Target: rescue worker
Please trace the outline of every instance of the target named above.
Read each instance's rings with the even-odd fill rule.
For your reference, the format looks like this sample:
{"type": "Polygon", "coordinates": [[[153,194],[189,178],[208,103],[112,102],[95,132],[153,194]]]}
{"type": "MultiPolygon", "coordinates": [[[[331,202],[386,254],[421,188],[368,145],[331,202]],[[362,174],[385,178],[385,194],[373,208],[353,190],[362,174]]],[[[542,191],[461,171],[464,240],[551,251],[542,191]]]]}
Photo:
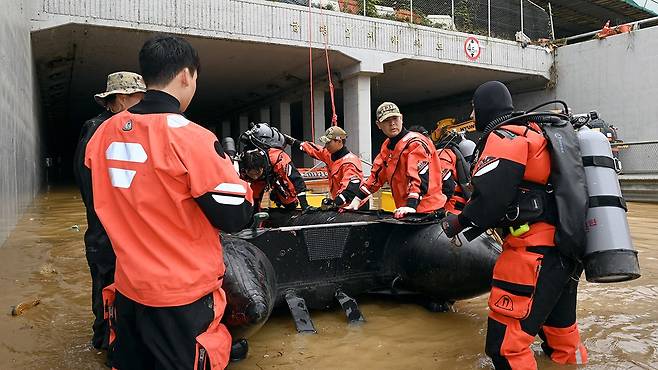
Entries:
{"type": "Polygon", "coordinates": [[[115,256],[109,239],[94,210],[92,195],[91,174],[84,164],[84,157],[87,144],[100,125],[114,114],[121,112],[135,105],[143,98],[146,88],[142,76],[136,73],[123,71],[113,73],[107,76],[106,92],[97,94],[93,97],[105,110],[97,116],[86,121],[83,125],[74,157],[74,175],[86,208],[86,212],[88,228],[84,235],[85,253],[92,278],[92,311],[94,316],[92,344],[94,348],[107,350],[109,337],[107,320],[104,319],[102,289],[113,283],[115,268],[115,256]]]}
{"type": "MultiPolygon", "coordinates": [[[[313,158],[323,161],[327,166],[329,181],[329,196],[328,201],[323,201],[323,206],[328,208],[339,207],[345,207],[349,205],[355,196],[359,186],[363,179],[363,173],[360,159],[350,151],[345,145],[347,134],[343,129],[337,126],[332,126],[326,130],[324,135],[320,137],[320,141],[324,144],[324,149],[311,142],[298,140],[286,135],[286,141],[292,146],[298,148],[313,158]]],[[[368,204],[363,205],[367,208],[368,204]]]]}
{"type": "MultiPolygon", "coordinates": [[[[196,50],[184,39],[167,35],[156,35],[145,42],[139,54],[139,62],[148,90],[141,102],[128,110],[115,115],[101,125],[86,148],[85,165],[91,170],[94,208],[106,230],[116,254],[115,297],[112,307],[107,307],[115,336],[112,366],[118,369],[148,369],[152,368],[185,369],[199,368],[224,369],[227,365],[231,348],[231,335],[221,321],[226,304],[226,296],[221,287],[225,269],[218,229],[230,232],[240,230],[249,222],[252,211],[252,195],[247,183],[241,180],[214,134],[181,115],[188,107],[195,93],[200,62],[196,50]]],[[[105,288],[108,306],[112,305],[110,289],[105,288]]],[[[239,347],[246,349],[246,343],[238,342],[239,347]]]]}
{"type": "Polygon", "coordinates": [[[377,191],[386,183],[390,185],[396,208],[394,212],[394,218],[401,218],[414,213],[432,213],[442,208],[446,201],[446,196],[442,193],[441,172],[438,154],[434,145],[429,138],[419,133],[406,130],[403,125],[403,117],[399,109],[394,103],[386,102],[380,105],[376,112],[376,125],[388,138],[383,142],[380,152],[374,160],[369,178],[362,184],[348,209],[358,209],[360,203],[377,191]]]}
{"type": "Polygon", "coordinates": [[[290,210],[295,209],[299,203],[301,210],[307,210],[309,206],[306,197],[306,185],[301,175],[292,162],[291,158],[280,148],[269,148],[265,150],[260,148],[254,148],[244,151],[240,163],[242,178],[249,182],[254,196],[255,212],[259,211],[261,202],[265,191],[271,189],[269,197],[277,206],[290,210]]]}
{"type": "Polygon", "coordinates": [[[481,228],[508,227],[502,252],[494,268],[492,288],[488,302],[490,308],[485,350],[497,369],[537,369],[531,346],[537,334],[543,339],[542,349],[555,363],[583,364],[587,362],[587,352],[580,339],[576,322],[576,296],[578,280],[583,268],[579,263],[560,254],[554,242],[556,220],[554,198],[546,197],[544,212],[527,217],[525,209],[533,209],[522,199],[533,199],[532,195],[550,194],[546,188],[551,170],[551,160],[546,141],[538,124],[516,125],[512,123],[496,128],[497,124],[511,117],[514,107],[507,87],[498,81],[490,81],[478,87],[473,96],[473,114],[477,130],[484,133],[484,145],[476,159],[472,180],[474,190],[471,198],[460,215],[449,215],[440,222],[447,236],[452,237],[467,227],[475,226],[481,228]],[[525,217],[530,220],[525,224],[514,223],[525,217]]]}
{"type": "MultiPolygon", "coordinates": [[[[449,139],[437,143],[438,150],[442,171],[442,189],[447,198],[445,206],[446,212],[457,215],[461,213],[466,204],[467,196],[464,190],[465,184],[460,182],[460,174],[457,170],[459,150],[456,144],[449,139]]],[[[462,177],[466,175],[468,174],[462,174],[462,177]]]]}

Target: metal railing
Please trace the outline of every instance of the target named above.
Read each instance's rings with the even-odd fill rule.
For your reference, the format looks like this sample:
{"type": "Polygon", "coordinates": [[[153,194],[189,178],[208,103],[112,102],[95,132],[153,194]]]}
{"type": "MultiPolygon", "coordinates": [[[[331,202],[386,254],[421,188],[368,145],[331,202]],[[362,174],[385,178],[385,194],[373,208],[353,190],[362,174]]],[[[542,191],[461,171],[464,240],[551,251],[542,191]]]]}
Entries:
{"type": "Polygon", "coordinates": [[[617,151],[618,149],[617,155],[622,164],[622,174],[658,174],[658,140],[652,140],[650,141],[626,142],[613,144],[613,150],[617,151]]]}
{"type": "Polygon", "coordinates": [[[656,13],[658,13],[658,0],[648,0],[640,1],[642,0],[635,2],[639,5],[656,13]]]}
{"type": "MultiPolygon", "coordinates": [[[[371,17],[381,18],[452,30],[486,36],[525,42],[544,38],[548,39],[553,38],[552,21],[549,11],[529,0],[373,0],[310,0],[313,7],[371,17]]],[[[297,5],[308,6],[308,0],[271,0],[297,5]]]]}

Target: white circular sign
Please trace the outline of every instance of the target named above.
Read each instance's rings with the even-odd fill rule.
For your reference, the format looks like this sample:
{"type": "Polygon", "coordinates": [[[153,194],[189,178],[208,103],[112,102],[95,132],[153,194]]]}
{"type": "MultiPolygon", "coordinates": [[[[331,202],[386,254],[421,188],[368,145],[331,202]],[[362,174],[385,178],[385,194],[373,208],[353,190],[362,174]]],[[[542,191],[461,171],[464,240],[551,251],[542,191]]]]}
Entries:
{"type": "Polygon", "coordinates": [[[481,47],[477,38],[471,36],[467,38],[464,44],[464,49],[466,56],[469,60],[474,61],[478,59],[481,53],[481,47]]]}

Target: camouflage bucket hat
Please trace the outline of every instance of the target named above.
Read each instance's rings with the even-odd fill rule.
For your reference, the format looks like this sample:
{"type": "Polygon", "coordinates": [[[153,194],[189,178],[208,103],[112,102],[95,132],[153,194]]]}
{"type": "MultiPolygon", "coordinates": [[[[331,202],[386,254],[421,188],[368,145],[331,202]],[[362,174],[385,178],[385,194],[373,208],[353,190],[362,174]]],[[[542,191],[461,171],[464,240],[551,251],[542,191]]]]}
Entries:
{"type": "Polygon", "coordinates": [[[399,117],[403,117],[397,105],[391,102],[384,102],[377,108],[376,115],[377,122],[382,122],[388,118],[396,116],[399,117]]]}
{"type": "Polygon", "coordinates": [[[106,91],[105,92],[94,95],[94,97],[97,103],[104,107],[106,106],[105,98],[114,94],[127,94],[127,95],[139,92],[146,92],[146,86],[142,77],[142,76],[136,73],[123,71],[121,72],[116,72],[109,75],[108,74],[106,91]]]}
{"type": "Polygon", "coordinates": [[[331,140],[340,139],[346,139],[347,135],[347,133],[341,128],[337,126],[332,126],[326,130],[325,134],[319,138],[320,141],[325,144],[331,141],[331,140]]]}

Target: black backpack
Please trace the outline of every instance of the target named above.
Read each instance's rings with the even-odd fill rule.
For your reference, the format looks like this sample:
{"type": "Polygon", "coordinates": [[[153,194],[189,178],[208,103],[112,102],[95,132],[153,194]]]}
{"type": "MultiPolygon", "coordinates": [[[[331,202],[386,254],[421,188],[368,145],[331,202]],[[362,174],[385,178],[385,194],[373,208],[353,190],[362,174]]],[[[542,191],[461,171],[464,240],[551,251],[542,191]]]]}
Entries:
{"type": "Polygon", "coordinates": [[[561,253],[570,258],[577,260],[581,260],[584,254],[586,242],[585,226],[589,199],[584,168],[578,139],[575,131],[570,122],[560,117],[546,116],[542,119],[535,120],[541,127],[545,137],[549,143],[551,156],[551,173],[548,181],[552,185],[557,209],[557,217],[555,243],[561,253]]]}
{"type": "MultiPolygon", "coordinates": [[[[544,136],[548,141],[551,158],[551,173],[549,177],[549,188],[555,200],[556,230],[554,240],[557,248],[564,256],[578,261],[582,260],[584,254],[586,242],[585,228],[589,199],[584,168],[578,139],[575,131],[569,121],[569,117],[562,114],[546,112],[519,113],[515,112],[508,118],[487,127],[484,135],[480,140],[476,152],[481,151],[481,147],[486,141],[487,136],[497,128],[506,125],[526,125],[530,122],[536,122],[541,128],[544,136]]],[[[474,238],[477,231],[469,232],[468,238],[474,238]]]]}

